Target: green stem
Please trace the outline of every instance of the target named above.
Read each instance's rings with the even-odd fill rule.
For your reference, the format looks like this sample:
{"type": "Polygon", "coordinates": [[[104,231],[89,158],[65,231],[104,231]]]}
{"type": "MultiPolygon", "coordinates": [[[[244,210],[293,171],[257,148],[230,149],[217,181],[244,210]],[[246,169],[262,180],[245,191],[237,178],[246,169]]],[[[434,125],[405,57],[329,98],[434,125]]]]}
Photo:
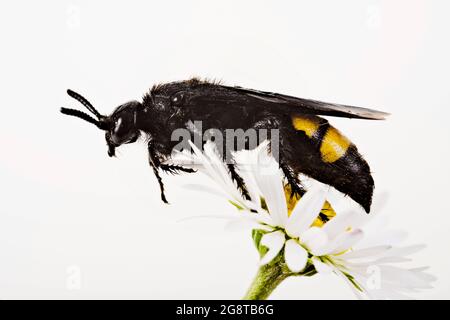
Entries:
{"type": "Polygon", "coordinates": [[[271,263],[260,267],[255,277],[246,294],[243,299],[246,300],[264,300],[268,298],[273,291],[282,281],[286,279],[289,275],[288,273],[284,272],[282,266],[278,263],[271,263]]]}
{"type": "MultiPolygon", "coordinates": [[[[312,264],[308,263],[302,272],[296,273],[292,273],[287,266],[285,261],[283,252],[280,252],[270,263],[260,267],[255,277],[246,294],[243,298],[245,300],[263,300],[267,299],[276,287],[283,281],[290,276],[311,276],[315,274],[316,270],[312,264]]],[[[256,230],[252,230],[252,237],[255,245],[261,257],[263,257],[269,249],[260,244],[262,237],[267,231],[255,229],[256,230]]]]}

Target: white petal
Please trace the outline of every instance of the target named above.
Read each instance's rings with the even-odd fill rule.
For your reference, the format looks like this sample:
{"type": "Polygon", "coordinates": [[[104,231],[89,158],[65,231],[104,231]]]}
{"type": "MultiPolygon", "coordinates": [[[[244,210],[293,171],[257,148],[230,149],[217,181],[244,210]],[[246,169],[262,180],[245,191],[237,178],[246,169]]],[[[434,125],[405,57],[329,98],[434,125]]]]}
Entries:
{"type": "Polygon", "coordinates": [[[368,268],[375,265],[384,264],[400,263],[413,261],[410,259],[402,257],[385,257],[377,258],[373,259],[367,258],[364,260],[356,260],[346,259],[339,256],[340,261],[342,261],[346,266],[354,268],[368,268]]]}
{"type": "Polygon", "coordinates": [[[228,231],[251,230],[258,229],[272,232],[273,230],[274,229],[269,226],[260,224],[253,216],[247,215],[242,215],[238,216],[235,216],[230,219],[229,220],[226,224],[224,228],[224,229],[228,231]]]}
{"type": "Polygon", "coordinates": [[[375,260],[374,263],[378,264],[393,263],[399,263],[408,262],[412,261],[412,259],[404,257],[394,256],[390,256],[386,257],[383,257],[375,260]]]}
{"type": "Polygon", "coordinates": [[[357,229],[352,231],[344,233],[336,238],[333,244],[333,249],[330,250],[330,252],[324,254],[338,254],[349,249],[355,244],[363,238],[363,233],[361,230],[357,229]]]}
{"type": "Polygon", "coordinates": [[[338,214],[324,225],[323,228],[328,235],[329,239],[333,239],[340,234],[344,232],[348,229],[352,227],[352,222],[359,213],[355,211],[348,211],[338,214]]]}
{"type": "Polygon", "coordinates": [[[259,202],[260,197],[264,198],[271,216],[273,226],[284,226],[287,219],[287,207],[284,194],[284,190],[282,182],[283,178],[280,172],[279,165],[273,157],[268,152],[268,142],[267,140],[251,151],[242,151],[234,153],[235,161],[236,159],[237,169],[246,182],[248,190],[254,202],[258,202],[256,210],[260,213],[261,209],[259,202]]]}
{"type": "Polygon", "coordinates": [[[347,276],[342,273],[338,268],[334,267],[332,267],[333,271],[340,277],[342,278],[352,291],[357,298],[357,299],[362,300],[367,298],[367,294],[366,292],[362,292],[357,288],[355,286],[347,277],[347,276]]]}
{"type": "Polygon", "coordinates": [[[201,162],[196,155],[190,152],[185,151],[181,152],[176,150],[174,152],[173,150],[171,157],[166,161],[164,161],[164,164],[179,165],[197,170],[204,170],[203,164],[201,162]]]}
{"type": "Polygon", "coordinates": [[[332,272],[332,268],[327,264],[323,262],[319,259],[317,257],[313,257],[312,260],[314,266],[316,270],[319,274],[328,274],[332,272]]]}
{"type": "Polygon", "coordinates": [[[285,247],[285,260],[288,267],[292,272],[298,272],[302,271],[305,267],[308,259],[308,253],[295,239],[291,239],[286,242],[285,247]]]}
{"type": "Polygon", "coordinates": [[[409,271],[413,272],[416,276],[422,279],[422,280],[430,283],[436,281],[437,279],[436,277],[428,273],[423,272],[423,270],[429,269],[427,268],[416,268],[414,269],[409,269],[409,271]]]}
{"type": "Polygon", "coordinates": [[[407,236],[407,232],[400,230],[389,230],[378,229],[380,230],[365,231],[366,237],[358,244],[358,248],[362,248],[383,245],[395,245],[403,241],[407,236]]]}
{"type": "Polygon", "coordinates": [[[276,226],[284,226],[286,222],[287,218],[287,208],[283,185],[279,173],[271,170],[266,171],[268,172],[255,172],[255,180],[258,186],[262,193],[267,205],[268,209],[273,220],[276,226]]]}
{"type": "Polygon", "coordinates": [[[258,160],[258,153],[265,151],[267,154],[267,149],[268,141],[265,141],[253,150],[243,150],[233,153],[233,158],[236,164],[236,168],[246,183],[247,191],[249,192],[251,199],[259,204],[259,199],[264,196],[258,186],[254,176],[255,171],[259,169],[258,160]]]}
{"type": "MultiPolygon", "coordinates": [[[[255,209],[259,212],[263,211],[261,207],[260,206],[260,198],[263,197],[262,192],[260,191],[254,178],[254,175],[252,171],[252,166],[250,167],[242,165],[236,160],[236,169],[239,173],[239,174],[245,182],[246,187],[251,199],[254,204],[255,209]]],[[[247,152],[251,152],[253,151],[249,151],[247,152]]]]}
{"type": "Polygon", "coordinates": [[[249,210],[248,205],[248,201],[245,200],[239,192],[226,167],[226,165],[219,156],[216,148],[213,142],[209,141],[204,145],[204,153],[199,149],[195,145],[191,140],[189,143],[196,156],[198,161],[202,164],[204,168],[201,172],[205,173],[208,176],[219,185],[225,193],[230,198],[244,208],[249,210]]]}
{"type": "Polygon", "coordinates": [[[394,266],[380,265],[380,273],[382,281],[401,287],[410,288],[416,288],[423,289],[432,288],[429,281],[428,281],[413,271],[406,269],[395,267],[394,266]]]}
{"type": "MultiPolygon", "coordinates": [[[[206,174],[212,179],[219,184],[219,185],[228,195],[229,191],[225,182],[224,181],[226,178],[222,171],[218,170],[217,164],[218,162],[217,160],[218,156],[215,156],[213,152],[206,153],[206,150],[210,150],[211,146],[208,142],[204,146],[204,152],[202,152],[192,141],[188,141],[196,157],[196,161],[199,161],[205,168],[201,171],[206,174]],[[213,165],[215,162],[216,166],[213,165]]],[[[232,178],[228,177],[230,180],[232,178]]]]}
{"type": "Polygon", "coordinates": [[[328,237],[325,231],[322,230],[322,228],[315,227],[311,227],[303,233],[302,233],[300,237],[300,241],[314,254],[326,246],[328,242],[328,237]]]}
{"type": "Polygon", "coordinates": [[[258,222],[266,224],[270,226],[275,226],[275,225],[272,218],[266,211],[262,210],[263,211],[259,211],[256,213],[255,214],[258,222]]]}
{"type": "Polygon", "coordinates": [[[415,245],[404,247],[399,247],[393,248],[387,252],[386,252],[385,256],[399,256],[403,257],[411,255],[424,249],[427,246],[424,244],[418,244],[420,245],[415,245]]]}
{"type": "Polygon", "coordinates": [[[419,272],[423,272],[429,270],[430,268],[429,266],[425,266],[423,267],[418,267],[409,269],[410,271],[419,272]]]}
{"type": "Polygon", "coordinates": [[[411,298],[397,291],[400,290],[395,286],[393,286],[385,282],[382,283],[380,288],[371,288],[369,284],[371,280],[366,275],[362,276],[356,274],[352,274],[359,285],[364,292],[367,297],[372,300],[385,300],[389,299],[400,300],[410,300],[411,298]]]}
{"type": "Polygon", "coordinates": [[[240,202],[242,202],[243,198],[237,188],[237,184],[233,180],[226,165],[223,160],[219,156],[219,154],[216,147],[214,143],[209,140],[204,146],[204,152],[209,159],[210,163],[215,171],[217,175],[223,182],[228,191],[234,198],[240,202]]]}
{"type": "Polygon", "coordinates": [[[256,213],[244,211],[239,211],[234,214],[233,219],[230,219],[230,224],[231,228],[236,223],[240,222],[245,226],[251,227],[251,229],[258,229],[272,232],[275,229],[267,221],[271,222],[270,218],[266,219],[267,217],[259,213],[256,213]]]}
{"type": "Polygon", "coordinates": [[[267,233],[262,236],[260,244],[268,248],[268,252],[262,258],[260,262],[261,266],[266,264],[273,260],[278,254],[281,250],[283,246],[285,241],[285,237],[284,233],[280,231],[276,231],[276,232],[267,233]]]}
{"type": "Polygon", "coordinates": [[[304,194],[293,210],[287,222],[286,227],[286,232],[292,237],[299,237],[304,231],[310,227],[319,214],[322,208],[325,201],[327,192],[325,188],[320,184],[316,184],[315,186],[304,194]]]}
{"type": "Polygon", "coordinates": [[[387,245],[385,246],[379,246],[363,249],[355,250],[350,252],[344,253],[341,257],[341,258],[346,259],[355,259],[371,257],[376,257],[380,255],[393,247],[387,245]]]}

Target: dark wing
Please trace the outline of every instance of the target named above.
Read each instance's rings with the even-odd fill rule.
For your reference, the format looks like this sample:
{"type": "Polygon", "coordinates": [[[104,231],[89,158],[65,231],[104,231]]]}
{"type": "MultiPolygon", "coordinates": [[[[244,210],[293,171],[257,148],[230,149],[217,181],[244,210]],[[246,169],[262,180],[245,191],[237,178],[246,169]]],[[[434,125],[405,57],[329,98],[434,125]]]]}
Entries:
{"type": "Polygon", "coordinates": [[[299,113],[317,115],[331,116],[352,118],[378,120],[383,120],[390,114],[384,112],[371,109],[351,106],[324,102],[315,100],[306,99],[275,93],[255,90],[238,87],[234,87],[222,86],[222,87],[235,92],[263,102],[266,104],[273,105],[275,107],[287,107],[293,112],[298,111],[299,113]]]}
{"type": "Polygon", "coordinates": [[[256,108],[262,107],[292,114],[298,113],[305,114],[377,120],[385,119],[389,114],[384,112],[371,109],[324,102],[275,93],[261,91],[239,87],[228,86],[195,79],[185,81],[174,82],[154,87],[151,93],[152,96],[162,96],[174,98],[180,94],[180,99],[175,99],[172,103],[176,100],[178,105],[188,106],[204,113],[205,107],[215,107],[207,109],[210,113],[214,108],[218,112],[224,111],[233,113],[234,108],[238,111],[239,109],[256,108]]]}

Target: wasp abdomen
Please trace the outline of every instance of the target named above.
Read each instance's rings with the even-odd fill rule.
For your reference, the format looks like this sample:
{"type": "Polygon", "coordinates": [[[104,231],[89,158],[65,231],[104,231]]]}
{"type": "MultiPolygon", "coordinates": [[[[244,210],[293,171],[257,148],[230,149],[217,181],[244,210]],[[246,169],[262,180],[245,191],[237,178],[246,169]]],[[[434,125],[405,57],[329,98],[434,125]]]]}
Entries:
{"type": "Polygon", "coordinates": [[[297,138],[289,142],[294,145],[297,153],[294,160],[293,154],[289,155],[288,161],[294,169],[315,179],[332,186],[343,193],[348,195],[357,202],[362,205],[366,212],[370,211],[374,186],[374,182],[368,165],[352,142],[335,128],[330,125],[327,120],[316,116],[303,116],[298,116],[292,117],[292,124],[297,133],[297,138]]]}

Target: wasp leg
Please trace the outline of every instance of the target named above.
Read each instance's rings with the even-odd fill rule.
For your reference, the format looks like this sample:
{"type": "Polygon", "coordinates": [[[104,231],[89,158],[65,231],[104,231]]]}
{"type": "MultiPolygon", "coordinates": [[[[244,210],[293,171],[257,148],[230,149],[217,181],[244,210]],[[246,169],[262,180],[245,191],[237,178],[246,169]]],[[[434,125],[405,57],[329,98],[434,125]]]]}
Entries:
{"type": "Polygon", "coordinates": [[[152,168],[155,175],[159,184],[160,188],[161,195],[161,199],[164,203],[168,204],[168,202],[165,196],[164,189],[164,185],[161,177],[159,174],[158,168],[160,167],[160,162],[157,156],[155,155],[157,154],[153,144],[149,142],[148,146],[149,156],[149,163],[152,168]]]}
{"type": "Polygon", "coordinates": [[[305,192],[306,191],[302,188],[301,183],[299,179],[292,169],[288,166],[282,163],[280,163],[280,167],[282,170],[283,174],[284,174],[289,185],[291,190],[291,194],[290,197],[292,198],[295,196],[302,196],[305,192]]]}
{"type": "Polygon", "coordinates": [[[162,181],[162,179],[159,174],[158,170],[155,166],[151,165],[153,169],[153,171],[158,181],[160,187],[161,195],[161,199],[164,203],[168,204],[168,202],[165,196],[164,189],[164,185],[162,181]]]}
{"type": "Polygon", "coordinates": [[[236,184],[242,195],[246,200],[251,200],[250,194],[249,193],[245,185],[245,183],[242,177],[236,172],[235,165],[233,164],[227,164],[228,170],[229,168],[230,175],[232,179],[236,184]]]}
{"type": "MultiPolygon", "coordinates": [[[[279,165],[282,170],[285,177],[291,189],[291,198],[297,195],[301,196],[305,193],[297,174],[293,171],[291,167],[286,164],[283,160],[285,158],[283,152],[284,140],[282,139],[283,135],[280,135],[279,146],[279,165]]],[[[283,127],[282,123],[279,116],[273,115],[266,115],[264,118],[258,121],[254,125],[254,129],[265,129],[269,130],[274,129],[279,129],[283,127]]],[[[266,139],[270,139],[267,136],[266,139]]],[[[272,148],[272,145],[269,146],[272,148]]]]}
{"type": "Polygon", "coordinates": [[[182,172],[187,173],[194,173],[197,171],[195,170],[190,168],[186,168],[178,165],[173,165],[161,164],[160,167],[162,171],[172,174],[178,174],[182,172]]]}

